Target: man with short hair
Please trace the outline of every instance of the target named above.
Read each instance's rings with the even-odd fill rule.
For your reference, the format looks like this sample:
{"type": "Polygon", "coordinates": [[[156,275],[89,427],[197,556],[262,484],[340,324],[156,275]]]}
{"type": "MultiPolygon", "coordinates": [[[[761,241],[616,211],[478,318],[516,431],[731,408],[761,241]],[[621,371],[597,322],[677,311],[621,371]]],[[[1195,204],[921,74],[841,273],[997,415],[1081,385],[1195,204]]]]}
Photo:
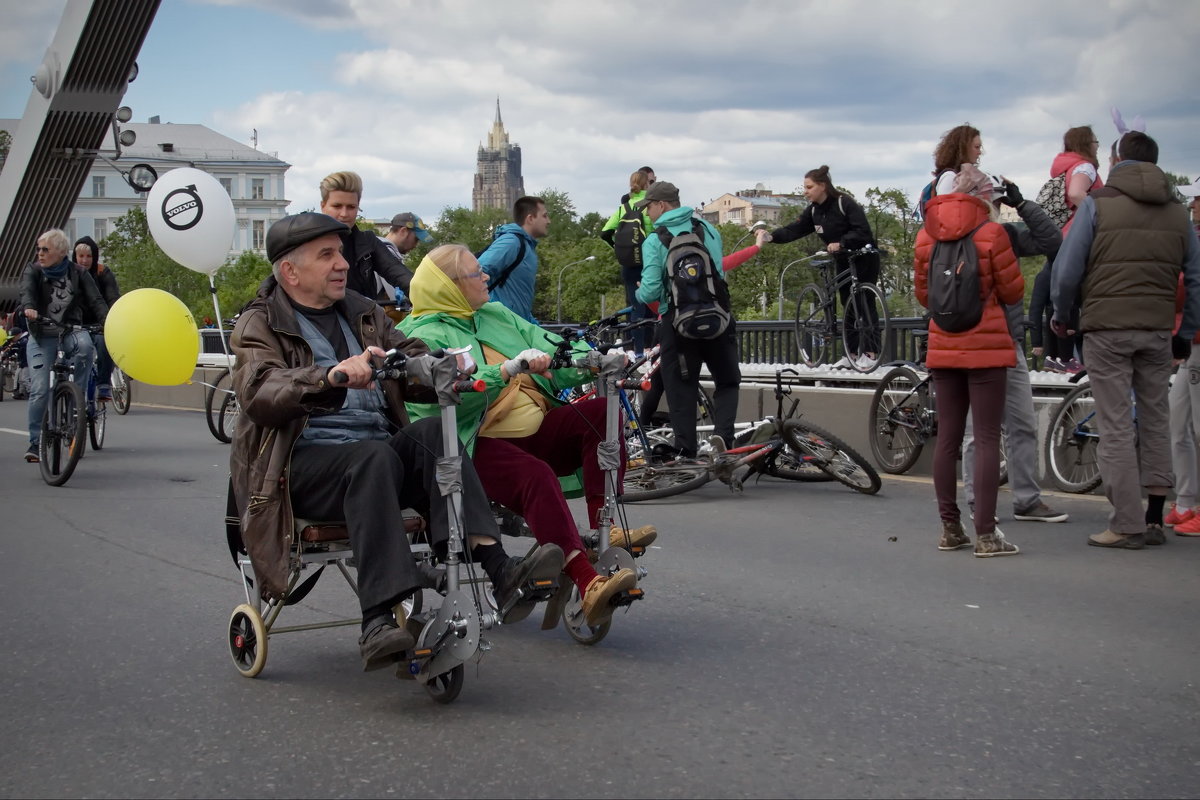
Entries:
{"type": "MultiPolygon", "coordinates": [[[[58,323],[82,325],[85,308],[97,323],[103,323],[108,313],[108,307],[91,275],[78,269],[68,257],[70,245],[65,233],[59,229],[50,229],[37,239],[36,260],[27,265],[22,277],[20,303],[30,331],[25,348],[30,377],[28,412],[29,445],[24,457],[28,463],[39,462],[39,443],[42,418],[48,398],[50,372],[57,355],[58,323]]],[[[94,354],[92,339],[86,331],[76,330],[64,335],[64,351],[74,364],[74,383],[85,393],[94,354]]]]}
{"type": "Polygon", "coordinates": [[[514,222],[500,226],[493,234],[493,241],[478,258],[481,267],[487,275],[490,300],[500,303],[527,321],[537,323],[532,312],[538,268],[538,260],[536,250],[537,241],[547,236],[550,220],[544,201],[540,197],[524,196],[515,201],[513,212],[514,222]]]}
{"type": "Polygon", "coordinates": [[[349,264],[347,275],[347,288],[382,303],[394,304],[394,295],[387,294],[380,284],[379,279],[407,294],[412,273],[404,264],[398,253],[372,232],[360,230],[355,225],[359,213],[363,185],[361,177],[356,172],[340,171],[326,176],[320,183],[321,204],[320,211],[344,224],[347,228],[341,235],[343,256],[349,264]]]}
{"type": "MultiPolygon", "coordinates": [[[[635,296],[643,303],[659,303],[662,316],[659,328],[663,380],[676,449],[684,460],[694,459],[698,452],[695,411],[698,399],[701,363],[706,364],[716,386],[713,395],[715,432],[725,444],[732,442],[737,410],[740,375],[735,327],[736,323],[731,319],[726,330],[714,339],[688,339],[676,331],[673,324],[677,310],[671,307],[670,277],[667,273],[669,241],[675,236],[693,230],[693,208],[681,206],[678,189],[666,181],[652,184],[636,207],[644,208],[655,228],[643,243],[643,273],[635,296]]],[[[730,311],[728,290],[724,278],[722,241],[719,232],[706,221],[698,219],[716,279],[718,301],[726,311],[730,311]]]]}
{"type": "MultiPolygon", "coordinates": [[[[440,419],[432,418],[409,424],[404,408],[405,388],[397,381],[374,382],[372,359],[395,347],[413,356],[428,352],[424,343],[398,332],[379,306],[347,287],[348,264],[340,252],[346,225],[324,214],[304,213],[285,217],[270,227],[266,244],[273,271],[238,320],[231,339],[236,361],[232,379],[241,407],[231,451],[231,477],[245,546],[264,594],[276,600],[286,595],[295,517],[346,523],[358,566],[358,590],[363,619],[360,651],[365,671],[385,667],[415,642],[393,608],[430,582],[417,569],[400,519],[403,507],[417,508],[429,521],[433,546],[444,553],[449,529],[448,511],[435,482],[442,443],[440,419]]],[[[513,622],[532,608],[519,591],[529,580],[555,577],[564,565],[561,549],[545,544],[524,560],[510,559],[504,551],[489,504],[472,464],[462,459],[463,529],[471,556],[492,580],[499,609],[512,608],[506,619],[513,622]]]]}
{"type": "Polygon", "coordinates": [[[1135,550],[1165,543],[1163,510],[1166,494],[1173,484],[1168,415],[1168,384],[1172,361],[1190,356],[1190,343],[1200,324],[1200,244],[1163,171],[1157,166],[1158,146],[1152,138],[1138,131],[1127,131],[1112,146],[1108,184],[1090,193],[1078,208],[1070,230],[1055,261],[1052,275],[1053,329],[1062,336],[1077,297],[1083,298],[1079,329],[1083,332],[1083,353],[1094,397],[1099,440],[1097,457],[1106,495],[1113,506],[1107,530],[1089,537],[1088,545],[1135,550]],[[1182,322],[1174,338],[1177,287],[1182,270],[1186,293],[1182,322]],[[1148,509],[1142,513],[1141,488],[1148,490],[1148,509]],[[1137,409],[1137,426],[1131,424],[1134,401],[1137,409]]]}
{"type": "MultiPolygon", "coordinates": [[[[406,256],[420,243],[429,241],[432,237],[421,219],[414,212],[403,212],[392,217],[389,233],[380,238],[407,267],[406,256]]],[[[398,322],[412,309],[405,290],[394,286],[380,278],[380,291],[389,299],[380,303],[386,306],[395,306],[396,310],[389,313],[389,317],[398,322]]]]}

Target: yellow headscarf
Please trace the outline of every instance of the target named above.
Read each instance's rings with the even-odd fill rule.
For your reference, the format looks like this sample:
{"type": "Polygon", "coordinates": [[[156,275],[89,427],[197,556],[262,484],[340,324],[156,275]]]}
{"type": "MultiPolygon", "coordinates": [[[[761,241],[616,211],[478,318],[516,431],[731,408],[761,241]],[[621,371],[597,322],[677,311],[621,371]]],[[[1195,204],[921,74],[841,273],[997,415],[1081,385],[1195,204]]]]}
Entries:
{"type": "Polygon", "coordinates": [[[443,312],[458,318],[471,319],[475,313],[457,284],[427,255],[423,259],[415,272],[410,285],[409,298],[413,305],[412,316],[443,312]]]}

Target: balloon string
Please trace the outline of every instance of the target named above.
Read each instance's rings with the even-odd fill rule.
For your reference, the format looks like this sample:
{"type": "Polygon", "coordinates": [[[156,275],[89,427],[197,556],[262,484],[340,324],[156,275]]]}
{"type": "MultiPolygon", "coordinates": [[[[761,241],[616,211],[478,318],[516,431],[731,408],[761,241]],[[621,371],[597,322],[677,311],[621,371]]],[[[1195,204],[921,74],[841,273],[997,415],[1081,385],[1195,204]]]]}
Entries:
{"type": "Polygon", "coordinates": [[[232,370],[232,365],[223,327],[223,322],[220,310],[214,277],[212,273],[209,274],[210,288],[218,331],[223,353],[226,357],[227,366],[232,370]]]}

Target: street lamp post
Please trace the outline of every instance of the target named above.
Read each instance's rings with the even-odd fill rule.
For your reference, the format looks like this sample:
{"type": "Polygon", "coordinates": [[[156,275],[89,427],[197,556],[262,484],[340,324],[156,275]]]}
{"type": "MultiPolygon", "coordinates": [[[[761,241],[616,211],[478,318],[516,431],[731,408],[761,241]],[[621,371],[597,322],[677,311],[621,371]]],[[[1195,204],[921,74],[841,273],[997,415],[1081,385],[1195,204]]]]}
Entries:
{"type": "Polygon", "coordinates": [[[558,270],[557,278],[556,301],[556,321],[562,322],[562,304],[561,300],[562,290],[562,277],[565,270],[571,267],[582,263],[594,261],[597,256],[591,255],[583,259],[569,263],[558,270]]]}

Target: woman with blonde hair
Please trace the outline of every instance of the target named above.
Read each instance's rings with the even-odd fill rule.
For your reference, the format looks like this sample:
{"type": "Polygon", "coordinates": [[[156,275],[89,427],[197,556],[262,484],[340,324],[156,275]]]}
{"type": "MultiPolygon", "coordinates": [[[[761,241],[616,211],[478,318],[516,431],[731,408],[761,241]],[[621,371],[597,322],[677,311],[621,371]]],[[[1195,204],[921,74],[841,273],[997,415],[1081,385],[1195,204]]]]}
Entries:
{"type": "MultiPolygon", "coordinates": [[[[563,572],[577,585],[588,625],[599,626],[611,617],[613,597],[636,586],[636,577],[631,569],[622,569],[610,576],[601,576],[593,568],[557,479],[583,470],[583,485],[590,526],[596,529],[605,498],[605,473],[600,469],[596,452],[605,434],[606,400],[598,398],[565,405],[557,399],[557,391],[593,380],[591,372],[573,368],[549,369],[554,345],[544,330],[496,302],[489,302],[486,277],[474,255],[462,245],[443,245],[430,252],[421,262],[411,282],[413,311],[399,326],[407,335],[424,341],[432,349],[466,347],[479,367],[476,377],[485,382],[485,392],[463,394],[458,409],[459,436],[470,453],[487,496],[524,518],[539,544],[556,543],[567,557],[563,572]]],[[[637,529],[601,531],[613,546],[647,546],[657,537],[652,526],[637,529]]],[[[414,420],[439,414],[439,406],[409,402],[406,409],[414,420]]]]}

